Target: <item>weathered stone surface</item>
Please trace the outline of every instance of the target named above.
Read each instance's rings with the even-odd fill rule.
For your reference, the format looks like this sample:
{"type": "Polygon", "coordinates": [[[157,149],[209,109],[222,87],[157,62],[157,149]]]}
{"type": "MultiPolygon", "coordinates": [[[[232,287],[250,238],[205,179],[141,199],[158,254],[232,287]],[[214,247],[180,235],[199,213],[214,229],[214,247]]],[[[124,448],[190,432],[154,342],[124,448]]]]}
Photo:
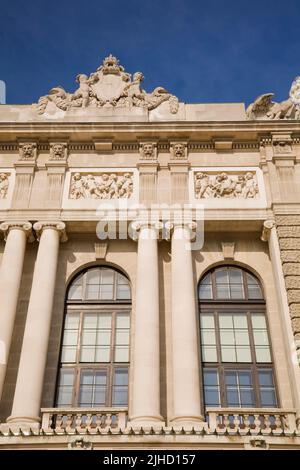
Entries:
{"type": "Polygon", "coordinates": [[[283,271],[285,275],[300,275],[300,263],[284,263],[283,266],[283,271]]]}
{"type": "Polygon", "coordinates": [[[300,302],[300,290],[298,289],[294,289],[292,290],[288,290],[288,299],[289,303],[296,303],[300,302]]]}
{"type": "Polygon", "coordinates": [[[276,220],[276,225],[279,226],[300,226],[300,216],[296,215],[291,215],[289,216],[277,216],[275,220],[276,220]]]}
{"type": "Polygon", "coordinates": [[[287,249],[290,250],[299,250],[300,248],[300,237],[299,239],[295,238],[281,238],[283,239],[279,239],[279,243],[281,250],[287,249]]]}
{"type": "Polygon", "coordinates": [[[291,226],[289,227],[285,226],[281,226],[283,227],[278,227],[277,230],[279,238],[293,237],[299,237],[300,239],[300,226],[291,226]]]}
{"type": "Polygon", "coordinates": [[[300,277],[298,276],[286,276],[285,280],[286,286],[289,289],[300,289],[300,277]]]}
{"type": "Polygon", "coordinates": [[[283,262],[300,262],[300,251],[298,250],[294,250],[288,251],[282,251],[281,254],[281,258],[283,262]]]}
{"type": "Polygon", "coordinates": [[[294,332],[294,333],[299,334],[300,332],[300,318],[296,317],[291,319],[292,323],[292,324],[294,332]]]}
{"type": "Polygon", "coordinates": [[[292,318],[296,317],[300,317],[300,304],[291,304],[290,307],[290,313],[292,318]]]}

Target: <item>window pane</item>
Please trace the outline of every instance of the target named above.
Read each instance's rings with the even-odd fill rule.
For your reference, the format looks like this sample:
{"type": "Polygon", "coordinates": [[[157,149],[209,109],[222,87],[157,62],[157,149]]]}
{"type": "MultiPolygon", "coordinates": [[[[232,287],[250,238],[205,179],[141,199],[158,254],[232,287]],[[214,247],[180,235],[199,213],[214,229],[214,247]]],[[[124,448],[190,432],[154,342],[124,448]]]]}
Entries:
{"type": "Polygon", "coordinates": [[[57,402],[57,406],[60,407],[67,406],[71,406],[72,404],[73,387],[74,379],[74,370],[72,369],[61,369],[59,379],[58,389],[57,402]]]}
{"type": "Polygon", "coordinates": [[[258,282],[253,276],[247,273],[246,276],[248,288],[248,291],[249,299],[263,299],[262,291],[258,282]]]}
{"type": "Polygon", "coordinates": [[[233,320],[232,315],[220,314],[219,317],[219,322],[220,328],[233,328],[233,320]]]}
{"type": "Polygon", "coordinates": [[[200,287],[199,294],[200,299],[211,299],[213,298],[212,293],[212,286],[210,285],[202,285],[201,283],[200,287]]]}
{"type": "Polygon", "coordinates": [[[100,299],[105,300],[112,300],[114,295],[114,294],[113,290],[114,286],[109,284],[103,284],[105,285],[101,285],[100,290],[100,299]]]}
{"type": "Polygon", "coordinates": [[[227,390],[227,403],[229,407],[236,407],[240,406],[239,395],[237,390],[233,389],[231,390],[227,390]]]}
{"type": "Polygon", "coordinates": [[[276,402],[276,398],[275,391],[273,390],[261,390],[261,395],[260,393],[261,399],[261,403],[263,407],[275,407],[277,406],[276,402]]]}
{"type": "Polygon", "coordinates": [[[117,330],[116,332],[116,336],[115,340],[117,345],[125,345],[129,344],[129,330],[125,329],[127,330],[117,330]]]}
{"type": "Polygon", "coordinates": [[[266,323],[265,316],[262,314],[251,314],[251,319],[253,328],[256,329],[266,329],[266,323]]]}
{"type": "Polygon", "coordinates": [[[89,300],[94,300],[99,298],[99,285],[87,284],[86,289],[86,299],[89,300]]]}
{"type": "Polygon", "coordinates": [[[130,326],[130,318],[129,314],[118,314],[116,317],[116,324],[117,328],[129,328],[130,326]]]}
{"type": "Polygon", "coordinates": [[[125,276],[118,273],[117,276],[117,283],[120,284],[129,285],[129,281],[128,280],[125,276]]]}
{"type": "Polygon", "coordinates": [[[97,339],[96,344],[99,345],[110,345],[111,341],[111,330],[98,330],[97,335],[97,339]]]}
{"type": "Polygon", "coordinates": [[[128,370],[126,369],[116,369],[114,373],[113,381],[112,400],[112,406],[126,406],[128,403],[128,370]]]}
{"type": "Polygon", "coordinates": [[[216,343],[215,330],[207,329],[206,330],[202,330],[201,334],[202,340],[202,344],[205,345],[215,345],[216,343]]]}
{"type": "Polygon", "coordinates": [[[244,290],[243,285],[232,285],[230,286],[230,290],[231,298],[234,299],[244,299],[244,290]]]}
{"type": "Polygon", "coordinates": [[[241,401],[241,406],[247,407],[251,407],[255,406],[255,403],[253,390],[247,390],[241,389],[240,393],[241,401]]]}
{"type": "Polygon", "coordinates": [[[82,339],[82,344],[85,345],[95,345],[96,341],[96,330],[83,330],[82,339]]]}
{"type": "Polygon", "coordinates": [[[86,281],[88,285],[89,284],[95,284],[99,285],[100,283],[100,271],[97,267],[97,269],[92,269],[88,270],[86,275],[87,277],[86,281]]]}
{"type": "Polygon", "coordinates": [[[204,315],[202,314],[200,318],[201,324],[201,328],[210,328],[214,329],[215,327],[214,316],[213,314],[207,315],[206,314],[204,315]]]}
{"type": "Polygon", "coordinates": [[[81,353],[80,360],[82,362],[94,362],[95,360],[95,346],[85,346],[83,345],[81,349],[81,353]]]}
{"type": "Polygon", "coordinates": [[[205,362],[217,362],[217,350],[215,346],[209,346],[203,345],[202,348],[202,361],[205,362]]]}
{"type": "Polygon", "coordinates": [[[111,328],[112,316],[111,314],[104,314],[102,313],[98,315],[98,327],[104,329],[109,329],[111,328]]]}
{"type": "Polygon", "coordinates": [[[109,362],[110,360],[110,346],[97,346],[95,353],[95,362],[109,362]]]}
{"type": "Polygon", "coordinates": [[[232,346],[222,346],[221,350],[222,358],[222,362],[236,362],[236,355],[235,348],[232,346]]]}
{"type": "Polygon", "coordinates": [[[95,314],[86,314],[88,313],[84,314],[83,323],[83,328],[86,329],[95,329],[97,326],[97,315],[95,314]]]}
{"type": "Polygon", "coordinates": [[[254,341],[255,345],[264,345],[268,346],[269,344],[267,331],[265,330],[255,330],[253,331],[254,341]]]}
{"type": "Polygon", "coordinates": [[[64,363],[71,363],[76,362],[76,357],[77,347],[73,346],[63,346],[62,351],[61,358],[61,362],[64,363]]]}
{"type": "Polygon", "coordinates": [[[241,284],[243,283],[242,272],[240,269],[236,268],[229,268],[229,275],[230,283],[233,284],[241,284]]]}
{"type": "Polygon", "coordinates": [[[105,370],[82,370],[81,372],[80,381],[79,398],[78,400],[79,406],[83,407],[106,406],[106,394],[107,378],[105,370]]]}
{"type": "Polygon", "coordinates": [[[104,284],[114,284],[114,271],[106,269],[102,269],[101,271],[102,276],[101,277],[101,283],[104,284]]]}
{"type": "Polygon", "coordinates": [[[252,362],[251,353],[250,347],[246,346],[237,346],[236,349],[237,362],[252,362]]]}
{"type": "Polygon", "coordinates": [[[228,272],[227,268],[219,268],[221,269],[216,269],[215,273],[216,279],[217,284],[227,284],[229,283],[228,276],[228,272]]]}
{"type": "Polygon", "coordinates": [[[239,315],[234,315],[233,318],[234,324],[234,328],[238,329],[248,329],[247,316],[244,314],[237,314],[239,315]]]}
{"type": "Polygon", "coordinates": [[[220,330],[220,334],[221,344],[224,345],[233,345],[235,344],[234,331],[232,330],[220,330]]]}
{"type": "Polygon", "coordinates": [[[211,275],[209,272],[201,281],[201,285],[213,284],[212,283],[211,279],[211,275]]]}
{"type": "Polygon", "coordinates": [[[249,345],[250,341],[249,340],[249,336],[248,331],[244,330],[235,330],[235,341],[236,345],[249,345]]]}
{"type": "Polygon", "coordinates": [[[131,299],[131,294],[130,287],[127,285],[118,285],[117,288],[117,299],[122,300],[127,300],[131,299]]]}
{"type": "Polygon", "coordinates": [[[128,346],[116,346],[115,349],[115,362],[129,362],[129,350],[128,346]]]}
{"type": "Polygon", "coordinates": [[[238,383],[237,374],[235,371],[226,371],[225,374],[225,381],[226,385],[231,386],[237,386],[238,383]]]}
{"type": "Polygon", "coordinates": [[[273,374],[271,370],[260,370],[259,373],[259,382],[261,387],[273,387],[274,385],[273,378],[273,374]]]}
{"type": "Polygon", "coordinates": [[[220,399],[219,382],[218,373],[216,369],[204,369],[203,373],[204,389],[204,395],[205,405],[208,406],[220,406],[220,399]]]}
{"type": "Polygon", "coordinates": [[[68,294],[68,299],[73,300],[81,300],[82,298],[82,291],[83,279],[83,275],[82,275],[77,278],[73,282],[70,287],[68,294]]]}
{"type": "Polygon", "coordinates": [[[227,285],[223,285],[219,284],[218,286],[217,284],[217,298],[220,299],[229,299],[230,297],[229,286],[227,285]]]}

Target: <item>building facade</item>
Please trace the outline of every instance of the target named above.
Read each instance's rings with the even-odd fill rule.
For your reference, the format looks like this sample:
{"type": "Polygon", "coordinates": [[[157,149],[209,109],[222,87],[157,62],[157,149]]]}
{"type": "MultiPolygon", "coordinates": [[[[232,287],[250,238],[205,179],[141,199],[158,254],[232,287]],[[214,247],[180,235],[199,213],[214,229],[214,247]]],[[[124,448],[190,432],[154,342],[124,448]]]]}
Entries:
{"type": "Polygon", "coordinates": [[[114,57],[109,55],[92,75],[77,75],[78,88],[72,94],[57,86],[33,105],[0,105],[0,256],[0,448],[65,449],[159,449],[295,449],[300,447],[300,382],[299,359],[300,323],[300,119],[299,77],[293,82],[288,99],[281,103],[272,102],[272,93],[261,95],[246,109],[243,103],[205,104],[184,104],[160,86],[150,93],[142,89],[143,74],[128,74],[114,57]]]}

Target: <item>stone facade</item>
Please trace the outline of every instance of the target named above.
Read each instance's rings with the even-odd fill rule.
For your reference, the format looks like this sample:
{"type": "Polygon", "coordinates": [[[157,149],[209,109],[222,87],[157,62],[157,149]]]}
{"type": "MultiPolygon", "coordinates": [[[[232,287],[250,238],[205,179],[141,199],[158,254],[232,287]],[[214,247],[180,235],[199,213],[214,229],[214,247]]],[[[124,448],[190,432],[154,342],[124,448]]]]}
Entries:
{"type": "Polygon", "coordinates": [[[300,324],[300,161],[299,79],[295,79],[287,101],[273,104],[271,93],[258,97],[246,112],[244,103],[184,104],[160,86],[148,93],[140,86],[144,76],[139,72],[131,76],[114,56],[108,56],[97,70],[89,75],[79,74],[76,79],[78,86],[73,94],[57,86],[31,106],[0,106],[0,251],[0,448],[117,449],[141,448],[214,449],[300,448],[300,381],[299,358],[300,324]],[[259,280],[263,291],[278,401],[278,408],[209,408],[204,401],[197,284],[210,269],[223,265],[244,268],[259,280]],[[88,269],[102,266],[117,269],[129,278],[132,298],[131,310],[129,388],[128,407],[55,407],[66,297],[70,284],[75,277],[88,269]]]}

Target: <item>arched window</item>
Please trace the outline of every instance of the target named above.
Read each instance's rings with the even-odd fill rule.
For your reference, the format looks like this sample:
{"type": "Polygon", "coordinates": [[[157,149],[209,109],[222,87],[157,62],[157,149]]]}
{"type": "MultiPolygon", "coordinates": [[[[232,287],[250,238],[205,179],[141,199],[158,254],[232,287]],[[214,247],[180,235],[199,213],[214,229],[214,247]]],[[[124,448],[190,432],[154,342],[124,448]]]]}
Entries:
{"type": "Polygon", "coordinates": [[[128,402],[129,335],[130,329],[131,290],[128,279],[124,275],[113,269],[106,267],[93,267],[78,275],[69,286],[66,302],[66,311],[61,351],[56,403],[56,407],[82,407],[89,408],[94,407],[127,406],[128,402]]]}
{"type": "Polygon", "coordinates": [[[265,312],[265,303],[261,286],[257,278],[245,270],[235,266],[222,266],[212,270],[204,276],[199,285],[199,302],[203,372],[204,400],[206,407],[277,407],[277,402],[270,343],[265,312]]]}

